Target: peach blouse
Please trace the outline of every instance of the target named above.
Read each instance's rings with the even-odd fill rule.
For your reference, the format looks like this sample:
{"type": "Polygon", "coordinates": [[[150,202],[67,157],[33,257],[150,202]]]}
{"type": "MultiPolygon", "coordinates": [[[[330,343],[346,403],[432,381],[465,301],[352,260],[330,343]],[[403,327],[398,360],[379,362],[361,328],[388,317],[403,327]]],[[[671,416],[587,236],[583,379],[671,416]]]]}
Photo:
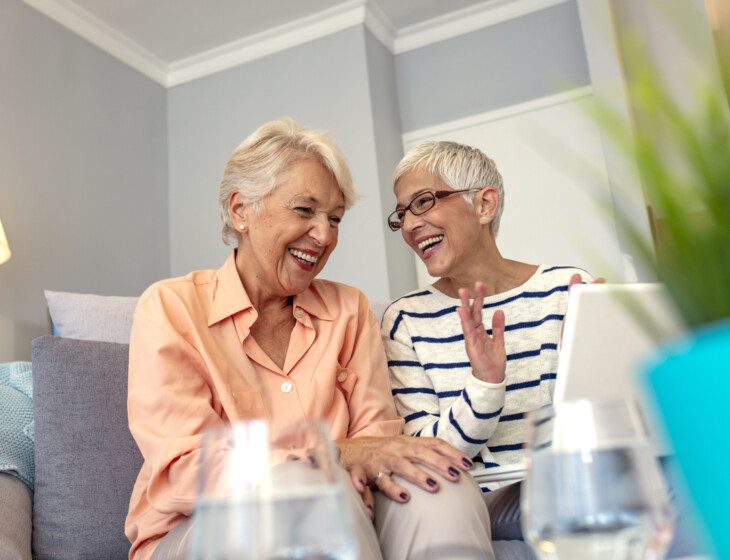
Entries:
{"type": "Polygon", "coordinates": [[[147,560],[162,537],[193,511],[201,436],[206,427],[219,423],[257,417],[272,417],[293,422],[323,417],[330,426],[332,438],[399,435],[404,421],[397,415],[390,391],[386,361],[377,322],[364,295],[355,288],[329,281],[315,280],[306,291],[293,298],[292,312],[296,321],[292,332],[283,369],[274,364],[248,333],[257,316],[238,274],[233,253],[220,269],[193,272],[184,277],[160,281],[144,291],[136,310],[130,343],[128,412],[130,429],[145,459],[133,490],[124,531],[132,543],[130,558],[147,560]]]}

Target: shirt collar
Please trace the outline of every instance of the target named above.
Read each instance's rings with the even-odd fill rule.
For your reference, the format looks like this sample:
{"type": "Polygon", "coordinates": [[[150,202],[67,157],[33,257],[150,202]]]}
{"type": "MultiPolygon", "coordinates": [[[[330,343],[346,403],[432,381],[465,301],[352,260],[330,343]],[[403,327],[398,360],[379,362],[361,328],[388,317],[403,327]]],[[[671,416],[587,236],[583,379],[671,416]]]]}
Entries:
{"type": "Polygon", "coordinates": [[[216,323],[239,312],[252,307],[251,302],[244,288],[236,267],[234,250],[222,266],[217,272],[217,284],[208,318],[208,327],[216,323]]]}
{"type": "MultiPolygon", "coordinates": [[[[249,297],[244,288],[236,266],[234,250],[221,268],[217,272],[217,285],[208,319],[208,327],[216,323],[239,312],[253,307],[249,297]]],[[[332,321],[333,317],[318,290],[315,281],[304,292],[295,296],[293,302],[294,308],[300,307],[308,314],[323,320],[332,321]]]]}
{"type": "Polygon", "coordinates": [[[333,316],[319,292],[317,282],[313,281],[310,285],[307,290],[295,296],[293,302],[294,308],[300,307],[308,314],[316,317],[320,319],[329,321],[333,320],[333,316]]]}

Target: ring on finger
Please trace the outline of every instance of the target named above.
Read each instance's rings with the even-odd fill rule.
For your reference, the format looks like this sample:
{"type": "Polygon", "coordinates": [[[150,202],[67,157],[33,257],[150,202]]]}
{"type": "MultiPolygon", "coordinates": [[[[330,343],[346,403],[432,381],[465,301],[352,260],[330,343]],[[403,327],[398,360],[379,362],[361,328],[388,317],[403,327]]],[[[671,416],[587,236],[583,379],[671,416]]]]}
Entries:
{"type": "Polygon", "coordinates": [[[371,479],[373,484],[377,483],[377,482],[381,477],[385,476],[389,476],[389,474],[385,472],[381,471],[379,471],[373,475],[372,479],[371,479]]]}

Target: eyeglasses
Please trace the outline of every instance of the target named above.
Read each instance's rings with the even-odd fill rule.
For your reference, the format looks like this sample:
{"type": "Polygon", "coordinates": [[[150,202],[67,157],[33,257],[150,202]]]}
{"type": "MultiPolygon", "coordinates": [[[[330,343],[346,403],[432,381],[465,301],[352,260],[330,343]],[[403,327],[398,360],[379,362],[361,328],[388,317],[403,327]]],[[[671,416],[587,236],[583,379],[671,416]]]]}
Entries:
{"type": "Polygon", "coordinates": [[[402,228],[406,212],[409,211],[414,215],[422,215],[434,207],[436,201],[459,193],[472,192],[481,190],[481,188],[466,189],[451,191],[425,191],[419,194],[404,208],[397,209],[388,216],[387,221],[389,226],[392,231],[396,231],[402,228]]]}

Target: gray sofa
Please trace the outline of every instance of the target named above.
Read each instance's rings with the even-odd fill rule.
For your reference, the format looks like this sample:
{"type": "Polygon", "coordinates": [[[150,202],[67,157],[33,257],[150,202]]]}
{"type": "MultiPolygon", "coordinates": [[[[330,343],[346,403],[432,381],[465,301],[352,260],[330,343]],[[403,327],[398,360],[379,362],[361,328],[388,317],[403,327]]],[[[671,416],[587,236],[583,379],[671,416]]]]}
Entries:
{"type": "MultiPolygon", "coordinates": [[[[127,558],[129,545],[123,530],[130,495],[142,458],[128,430],[126,401],[127,391],[128,344],[71,339],[57,336],[44,336],[33,341],[32,354],[35,428],[35,488],[33,493],[18,479],[0,473],[0,560],[61,559],[120,560],[127,558]]],[[[495,542],[495,551],[500,560],[527,560],[535,558],[524,542],[495,542]]]]}
{"type": "Polygon", "coordinates": [[[129,547],[123,528],[132,486],[142,462],[141,456],[127,428],[127,382],[128,344],[88,341],[46,336],[34,340],[32,353],[35,429],[35,488],[33,493],[20,481],[7,475],[0,476],[0,560],[28,560],[31,556],[36,559],[84,559],[105,560],[126,559],[129,547]]]}

